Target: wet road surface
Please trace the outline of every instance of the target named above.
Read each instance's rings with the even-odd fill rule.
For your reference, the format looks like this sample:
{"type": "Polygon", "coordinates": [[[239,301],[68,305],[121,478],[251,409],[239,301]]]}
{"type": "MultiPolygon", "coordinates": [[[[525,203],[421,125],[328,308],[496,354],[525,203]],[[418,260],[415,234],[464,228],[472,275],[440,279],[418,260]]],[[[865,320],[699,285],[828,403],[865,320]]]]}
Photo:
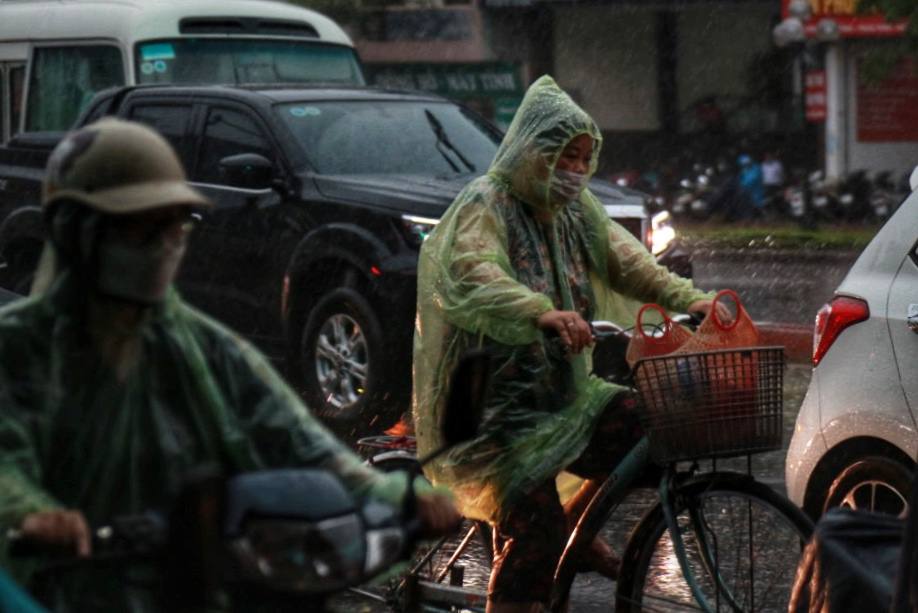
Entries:
{"type": "Polygon", "coordinates": [[[726,252],[703,249],[693,253],[694,281],[700,288],[709,289],[732,288],[738,292],[753,319],[759,321],[795,323],[811,325],[817,312],[832,296],[859,254],[857,251],[783,251],[763,249],[733,250],[726,252]]]}
{"type": "MultiPolygon", "coordinates": [[[[809,382],[810,367],[800,365],[791,365],[786,369],[784,391],[784,437],[782,450],[757,455],[752,458],[752,471],[756,478],[766,483],[778,491],[784,494],[784,457],[794,425],[795,419],[809,382]]],[[[595,613],[612,610],[615,586],[613,582],[593,573],[579,575],[572,591],[571,608],[572,613],[595,613]]],[[[647,491],[635,491],[622,503],[604,532],[604,536],[617,552],[623,552],[628,534],[655,500],[654,492],[647,491]]],[[[489,565],[483,548],[473,541],[474,545],[461,561],[465,568],[464,585],[482,590],[486,588],[489,565]]],[[[331,610],[342,613],[347,612],[380,613],[390,610],[385,606],[353,595],[344,595],[335,598],[331,605],[331,610]]],[[[718,461],[718,469],[745,470],[745,459],[718,461]]],[[[768,555],[767,544],[758,544],[759,555],[768,555]]],[[[452,552],[444,547],[443,560],[452,552]]]]}

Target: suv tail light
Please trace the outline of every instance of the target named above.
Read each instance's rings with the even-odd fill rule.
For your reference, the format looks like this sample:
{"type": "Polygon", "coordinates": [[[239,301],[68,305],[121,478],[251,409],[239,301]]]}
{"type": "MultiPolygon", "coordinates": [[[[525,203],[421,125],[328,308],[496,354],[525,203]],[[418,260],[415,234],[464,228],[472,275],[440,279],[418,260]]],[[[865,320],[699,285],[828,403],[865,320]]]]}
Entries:
{"type": "Polygon", "coordinates": [[[850,326],[865,320],[869,318],[869,307],[865,301],[849,297],[838,296],[821,308],[816,317],[812,362],[816,367],[843,330],[850,326]]]}

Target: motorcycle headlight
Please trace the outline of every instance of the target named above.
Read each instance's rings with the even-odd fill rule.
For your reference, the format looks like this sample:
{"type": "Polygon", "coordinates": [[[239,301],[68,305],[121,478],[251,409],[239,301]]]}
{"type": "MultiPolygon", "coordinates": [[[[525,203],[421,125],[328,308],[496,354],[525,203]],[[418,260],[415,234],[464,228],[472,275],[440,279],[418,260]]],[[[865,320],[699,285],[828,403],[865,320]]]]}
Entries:
{"type": "Polygon", "coordinates": [[[658,255],[667,249],[674,240],[676,236],[676,232],[671,222],[671,217],[668,211],[661,211],[653,216],[651,220],[651,250],[654,255],[658,255]]]}
{"type": "Polygon", "coordinates": [[[358,584],[362,580],[367,559],[363,523],[357,513],[315,522],[253,519],[247,522],[242,535],[231,542],[230,549],[241,579],[273,590],[294,593],[321,594],[358,584]]]}
{"type": "Polygon", "coordinates": [[[436,218],[432,218],[410,215],[402,215],[401,218],[409,242],[415,246],[419,247],[433,230],[440,220],[436,218]]]}

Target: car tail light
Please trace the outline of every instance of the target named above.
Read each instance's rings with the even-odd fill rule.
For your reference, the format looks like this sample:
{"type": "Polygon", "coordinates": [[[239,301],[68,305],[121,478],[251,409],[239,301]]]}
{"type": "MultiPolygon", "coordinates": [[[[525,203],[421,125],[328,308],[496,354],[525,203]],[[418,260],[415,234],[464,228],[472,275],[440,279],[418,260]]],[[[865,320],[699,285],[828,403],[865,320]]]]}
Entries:
{"type": "Polygon", "coordinates": [[[848,327],[869,318],[869,308],[866,302],[855,298],[838,296],[821,308],[816,317],[812,360],[814,366],[818,365],[842,331],[848,327]]]}

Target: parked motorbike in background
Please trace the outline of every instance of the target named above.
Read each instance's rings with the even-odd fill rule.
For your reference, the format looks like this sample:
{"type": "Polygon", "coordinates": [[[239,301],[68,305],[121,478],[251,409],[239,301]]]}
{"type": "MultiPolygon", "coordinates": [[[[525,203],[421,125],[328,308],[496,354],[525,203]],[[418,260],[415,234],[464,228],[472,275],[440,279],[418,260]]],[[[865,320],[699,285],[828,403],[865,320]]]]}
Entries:
{"type": "Polygon", "coordinates": [[[671,212],[675,218],[690,219],[699,221],[709,219],[716,209],[716,195],[718,191],[718,176],[715,166],[697,162],[692,164],[690,170],[684,174],[680,180],[671,205],[671,212]]]}
{"type": "Polygon", "coordinates": [[[865,170],[861,169],[850,172],[842,178],[838,192],[838,200],[843,220],[854,223],[863,221],[869,218],[869,202],[871,190],[871,183],[865,170]]]}
{"type": "Polygon", "coordinates": [[[903,180],[895,181],[892,177],[892,171],[883,171],[876,174],[873,180],[869,200],[873,221],[884,222],[891,216],[910,192],[906,178],[903,186],[903,180]]]}

